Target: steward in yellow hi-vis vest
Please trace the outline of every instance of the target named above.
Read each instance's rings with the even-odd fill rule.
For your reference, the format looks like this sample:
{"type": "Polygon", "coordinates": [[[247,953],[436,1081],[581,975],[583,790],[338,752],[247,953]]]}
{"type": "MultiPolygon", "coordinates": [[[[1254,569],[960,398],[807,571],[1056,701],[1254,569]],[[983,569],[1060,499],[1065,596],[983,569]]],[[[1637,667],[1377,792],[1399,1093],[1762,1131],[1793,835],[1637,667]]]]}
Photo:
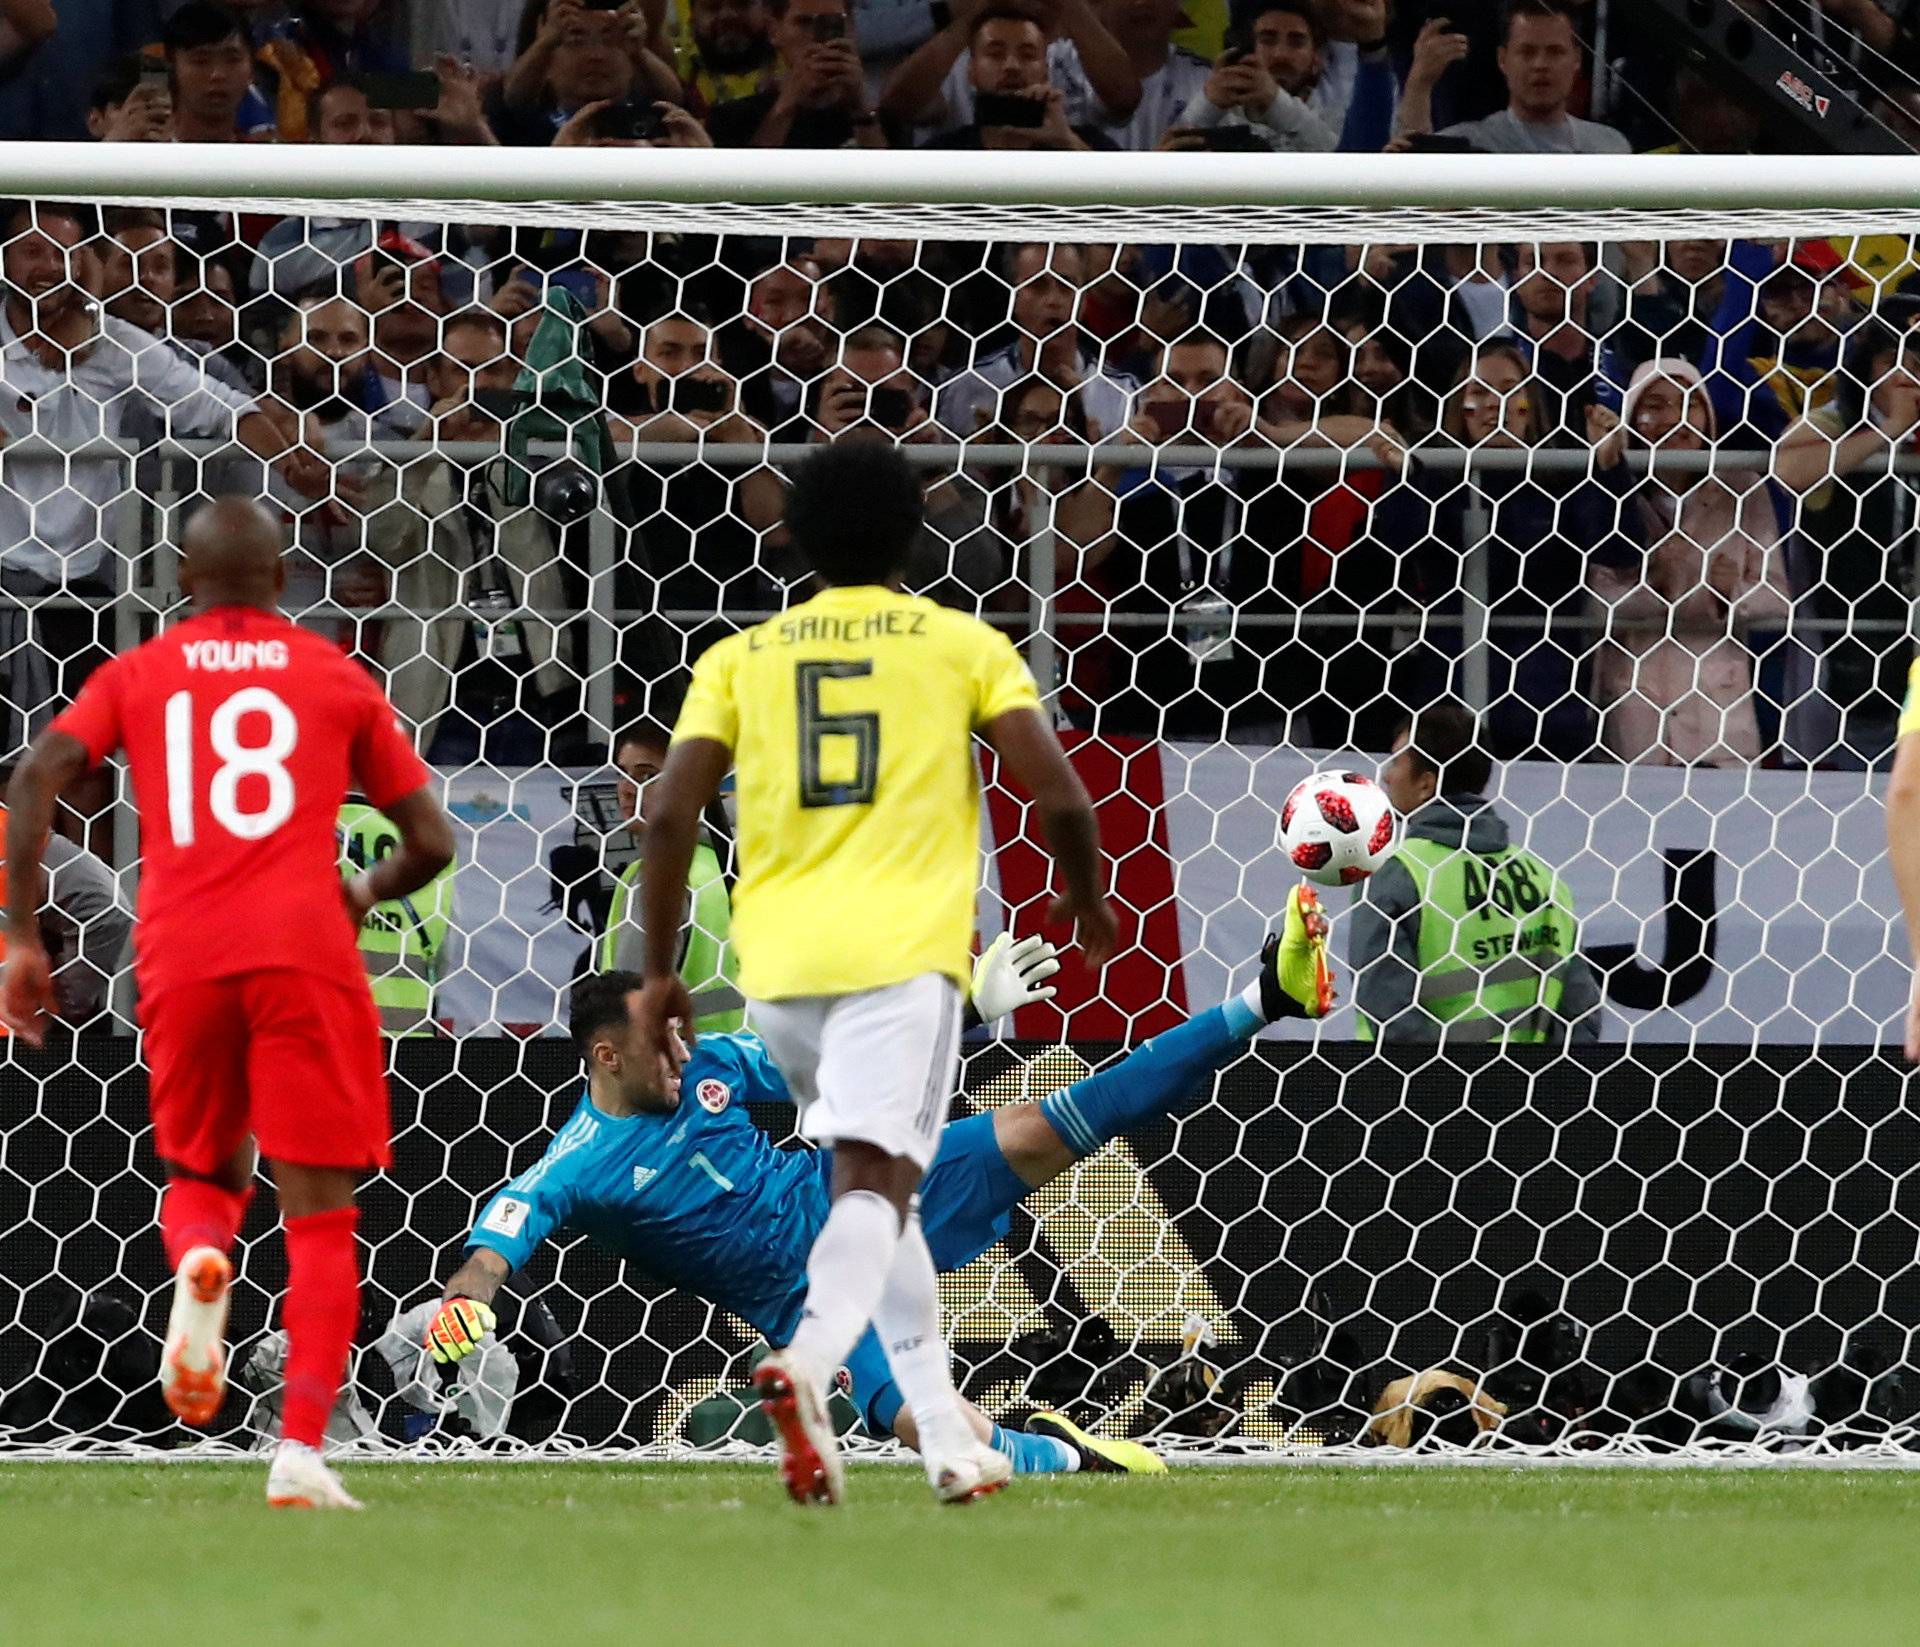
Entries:
{"type": "MultiPolygon", "coordinates": [[[[384,1033],[392,1035],[430,1035],[437,1032],[432,1009],[445,949],[452,930],[455,864],[450,864],[426,886],[410,896],[375,905],[360,928],[359,945],[384,1033]]],[[[369,867],[398,847],[399,831],[385,815],[368,805],[351,802],[342,807],[337,821],[343,871],[347,876],[369,867]]]]}
{"type": "Polygon", "coordinates": [[[1512,842],[1507,824],[1482,792],[1491,778],[1491,761],[1478,747],[1475,720],[1462,705],[1442,703],[1423,711],[1399,737],[1381,781],[1407,822],[1401,848],[1365,883],[1347,922],[1359,1038],[1401,1044],[1584,1044],[1598,1040],[1600,993],[1594,973],[1578,948],[1579,926],[1569,889],[1551,865],[1512,842]]]}

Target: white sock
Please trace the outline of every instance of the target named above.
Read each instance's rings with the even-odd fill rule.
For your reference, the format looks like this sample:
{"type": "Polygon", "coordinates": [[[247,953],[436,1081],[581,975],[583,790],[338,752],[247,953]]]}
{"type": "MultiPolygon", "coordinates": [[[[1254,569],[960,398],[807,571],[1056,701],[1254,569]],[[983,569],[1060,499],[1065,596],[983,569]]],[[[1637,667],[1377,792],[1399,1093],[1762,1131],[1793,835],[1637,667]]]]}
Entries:
{"type": "Polygon", "coordinates": [[[920,1450],[932,1475],[936,1464],[964,1451],[976,1440],[953,1384],[948,1347],[940,1332],[938,1279],[916,1210],[909,1214],[873,1320],[897,1385],[918,1429],[920,1450]]]}
{"type": "Polygon", "coordinates": [[[786,1352],[821,1390],[841,1368],[876,1312],[900,1239],[900,1217],[892,1205],[876,1192],[857,1189],[837,1198],[811,1250],[807,1267],[808,1289],[803,1316],[786,1352]]]}

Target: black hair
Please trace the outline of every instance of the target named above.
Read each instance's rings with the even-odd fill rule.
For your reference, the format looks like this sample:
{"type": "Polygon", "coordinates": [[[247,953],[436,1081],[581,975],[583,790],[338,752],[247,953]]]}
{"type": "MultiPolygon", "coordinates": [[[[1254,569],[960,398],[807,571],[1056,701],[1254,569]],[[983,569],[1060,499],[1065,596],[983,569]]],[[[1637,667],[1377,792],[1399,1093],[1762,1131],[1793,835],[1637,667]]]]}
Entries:
{"type": "Polygon", "coordinates": [[[95,78],[90,97],[90,111],[100,113],[124,103],[140,83],[145,65],[153,60],[136,51],[115,59],[95,78]]]}
{"type": "Polygon", "coordinates": [[[975,13],[968,23],[968,42],[972,43],[987,24],[998,21],[1032,24],[1041,29],[1043,36],[1047,32],[1045,24],[1032,8],[1018,0],[992,0],[975,13]]]}
{"type": "Polygon", "coordinates": [[[626,724],[613,738],[614,752],[627,745],[634,744],[644,748],[666,750],[671,743],[671,729],[664,723],[651,717],[642,717],[626,724]]]}
{"type": "Polygon", "coordinates": [[[924,522],[924,498],[919,479],[905,457],[892,445],[867,442],[838,442],[813,453],[795,469],[784,513],[794,547],[825,584],[840,586],[886,583],[902,571],[924,522]]]}
{"type": "Polygon", "coordinates": [[[1578,37],[1579,25],[1570,6],[1563,0],[1506,0],[1500,19],[1499,42],[1503,46],[1508,42],[1514,22],[1519,18],[1550,19],[1558,18],[1566,21],[1578,37]]]}
{"type": "Polygon", "coordinates": [[[1480,743],[1477,717],[1471,709],[1457,699],[1441,698],[1405,718],[1399,730],[1406,735],[1406,749],[1420,769],[1436,775],[1436,795],[1483,795],[1491,778],[1492,762],[1480,743]]]}
{"type": "Polygon", "coordinates": [[[189,0],[166,23],[162,32],[162,41],[169,58],[181,51],[215,45],[237,36],[244,42],[251,41],[246,25],[235,11],[216,0],[189,0]]]}
{"type": "Polygon", "coordinates": [[[46,219],[57,217],[76,223],[83,241],[94,239],[98,232],[98,213],[90,206],[67,201],[9,199],[0,201],[0,240],[14,237],[16,220],[24,218],[26,227],[37,226],[46,219]]]}
{"type": "Polygon", "coordinates": [[[645,979],[635,971],[615,970],[585,975],[575,983],[571,994],[568,1025],[570,1037],[583,1060],[588,1058],[593,1041],[605,1030],[616,1025],[625,1026],[629,1018],[627,995],[644,987],[645,979]]]}

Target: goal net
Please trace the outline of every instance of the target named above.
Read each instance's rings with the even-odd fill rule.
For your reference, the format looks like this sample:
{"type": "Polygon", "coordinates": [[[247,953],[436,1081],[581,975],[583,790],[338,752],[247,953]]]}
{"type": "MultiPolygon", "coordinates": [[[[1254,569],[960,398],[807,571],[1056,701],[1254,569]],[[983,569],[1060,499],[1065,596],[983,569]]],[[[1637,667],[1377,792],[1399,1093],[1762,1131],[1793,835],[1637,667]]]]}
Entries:
{"type": "MultiPolygon", "coordinates": [[[[1370,887],[1328,892],[1341,1002],[1321,1023],[1286,1021],[1013,1205],[1004,1168],[959,1161],[952,1217],[980,1240],[943,1285],[962,1389],[1010,1427],[1043,1406],[1164,1447],[1275,1456],[1917,1457],[1920,1155],[1896,1044],[1909,984],[1880,808],[1913,650],[1920,290],[1912,173],[1895,162],[1599,162],[1147,156],[997,156],[991,178],[936,157],[491,150],[482,177],[445,175],[440,152],[257,151],[234,163],[130,146],[0,158],[13,189],[0,270],[0,698],[14,755],[105,657],[154,633],[181,609],[175,546],[197,499],[262,496],[288,526],[288,608],[377,674],[443,782],[461,845],[447,880],[370,924],[366,957],[388,1029],[396,1163],[363,1193],[364,1324],[334,1434],[361,1447],[668,1454],[762,1443],[745,1382],[761,1333],[683,1284],[697,1262],[672,1231],[636,1233],[630,1261],[570,1230],[544,1245],[504,1293],[496,1346],[444,1380],[417,1345],[482,1207],[546,1149],[583,1085],[563,1024],[574,979],[632,955],[633,817],[697,655],[805,592],[779,517],[791,465],[827,441],[897,441],[927,482],[910,585],[1013,636],[1099,809],[1124,948],[1099,979],[1069,957],[1055,996],[969,1038],[955,1120],[1051,1095],[1243,989],[1297,875],[1278,842],[1283,800],[1313,770],[1380,772],[1418,712],[1464,706],[1472,733],[1370,887]],[[1556,937],[1528,921],[1556,876],[1579,929],[1556,937]]],[[[127,931],[140,856],[124,775],[110,769],[73,794],[45,921],[60,962],[61,1017],[43,1050],[0,1045],[0,1452],[254,1447],[275,1423],[284,1261],[268,1195],[253,1204],[233,1309],[235,1391],[207,1441],[169,1424],[153,1384],[167,1295],[127,931]]],[[[1048,872],[1021,798],[988,776],[978,937],[1039,932],[1048,872]]],[[[724,975],[733,865],[724,807],[691,906],[687,967],[724,975]]],[[[343,862],[385,850],[377,821],[347,814],[343,862]]],[[[792,1110],[756,1103],[753,1119],[788,1140],[792,1110]]],[[[860,942],[823,913],[822,944],[860,942]]]]}

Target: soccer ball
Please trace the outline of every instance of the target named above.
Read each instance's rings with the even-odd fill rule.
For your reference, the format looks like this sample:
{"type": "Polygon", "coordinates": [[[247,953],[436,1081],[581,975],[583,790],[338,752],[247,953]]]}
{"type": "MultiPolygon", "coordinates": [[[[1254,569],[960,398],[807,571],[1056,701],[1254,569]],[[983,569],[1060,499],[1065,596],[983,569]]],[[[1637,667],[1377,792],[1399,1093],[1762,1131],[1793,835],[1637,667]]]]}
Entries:
{"type": "Polygon", "coordinates": [[[1360,772],[1330,770],[1315,773],[1296,785],[1282,805],[1279,842],[1293,864],[1311,881],[1328,887],[1355,883],[1373,874],[1393,851],[1397,836],[1396,818],[1388,798],[1376,781],[1360,772]]]}

